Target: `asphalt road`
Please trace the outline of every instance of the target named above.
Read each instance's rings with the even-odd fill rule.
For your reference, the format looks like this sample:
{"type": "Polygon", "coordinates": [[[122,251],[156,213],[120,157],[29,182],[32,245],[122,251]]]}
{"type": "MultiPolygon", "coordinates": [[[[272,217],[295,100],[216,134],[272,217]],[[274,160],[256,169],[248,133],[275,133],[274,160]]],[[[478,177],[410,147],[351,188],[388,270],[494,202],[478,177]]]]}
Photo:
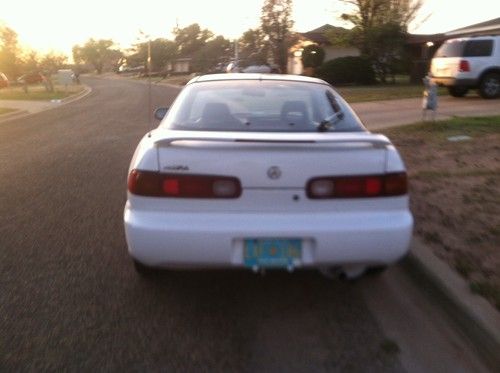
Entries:
{"type": "MultiPolygon", "coordinates": [[[[404,371],[397,350],[403,348],[402,355],[413,355],[411,343],[387,340],[391,327],[390,309],[398,294],[383,300],[387,292],[384,283],[365,280],[354,284],[325,279],[315,272],[269,273],[263,277],[240,271],[173,272],[149,282],[137,276],[127,254],[122,222],[128,164],[138,141],[148,129],[147,85],[127,81],[88,79],[94,91],[82,100],[26,118],[0,124],[0,371],[118,370],[133,371],[315,371],[404,371]]],[[[161,86],[153,86],[153,107],[169,104],[179,90],[161,86]]],[[[406,326],[410,334],[419,332],[420,325],[406,326]]],[[[392,276],[402,276],[391,271],[384,281],[389,281],[392,276]]],[[[464,354],[455,344],[452,353],[464,354]]],[[[410,312],[402,305],[397,314],[410,312]]],[[[397,321],[405,325],[405,319],[399,315],[397,321]]],[[[415,304],[407,307],[419,313],[415,304]]]]}

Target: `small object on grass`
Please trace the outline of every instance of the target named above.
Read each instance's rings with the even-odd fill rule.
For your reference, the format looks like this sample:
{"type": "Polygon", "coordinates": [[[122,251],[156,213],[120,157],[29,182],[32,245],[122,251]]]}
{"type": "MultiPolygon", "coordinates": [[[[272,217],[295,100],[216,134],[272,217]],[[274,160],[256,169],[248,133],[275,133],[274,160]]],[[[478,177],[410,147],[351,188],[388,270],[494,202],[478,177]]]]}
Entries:
{"type": "Polygon", "coordinates": [[[61,99],[53,99],[52,98],[51,103],[61,103],[61,99]]]}
{"type": "Polygon", "coordinates": [[[458,135],[456,136],[452,136],[447,138],[448,141],[453,142],[468,141],[472,139],[472,137],[465,135],[458,135]]]}
{"type": "Polygon", "coordinates": [[[423,77],[424,88],[422,104],[422,120],[426,122],[427,116],[427,112],[430,111],[431,113],[431,119],[434,123],[436,117],[436,113],[438,105],[437,89],[437,85],[432,80],[428,73],[424,79],[423,77]]]}

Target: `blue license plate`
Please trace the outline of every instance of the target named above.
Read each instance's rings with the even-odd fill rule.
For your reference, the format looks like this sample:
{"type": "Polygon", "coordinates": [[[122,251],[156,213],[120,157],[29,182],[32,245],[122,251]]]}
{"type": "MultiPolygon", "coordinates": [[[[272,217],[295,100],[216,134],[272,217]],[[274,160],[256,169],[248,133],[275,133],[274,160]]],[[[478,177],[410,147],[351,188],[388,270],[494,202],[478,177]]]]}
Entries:
{"type": "Polygon", "coordinates": [[[291,268],[295,267],[302,257],[302,239],[244,239],[244,266],[252,268],[259,268],[263,267],[268,268],[291,268]]]}

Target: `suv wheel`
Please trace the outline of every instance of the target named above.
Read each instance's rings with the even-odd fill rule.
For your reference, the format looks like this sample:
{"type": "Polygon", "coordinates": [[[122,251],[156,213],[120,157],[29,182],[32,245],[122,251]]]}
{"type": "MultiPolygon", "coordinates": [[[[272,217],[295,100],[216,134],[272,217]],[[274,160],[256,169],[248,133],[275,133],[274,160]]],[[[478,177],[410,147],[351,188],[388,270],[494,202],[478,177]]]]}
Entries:
{"type": "Polygon", "coordinates": [[[448,89],[449,94],[454,97],[461,97],[465,96],[468,92],[469,89],[467,87],[461,86],[449,86],[448,89]]]}
{"type": "Polygon", "coordinates": [[[479,89],[479,93],[483,98],[490,99],[495,98],[500,96],[500,74],[496,73],[489,73],[484,76],[481,82],[479,89]]]}

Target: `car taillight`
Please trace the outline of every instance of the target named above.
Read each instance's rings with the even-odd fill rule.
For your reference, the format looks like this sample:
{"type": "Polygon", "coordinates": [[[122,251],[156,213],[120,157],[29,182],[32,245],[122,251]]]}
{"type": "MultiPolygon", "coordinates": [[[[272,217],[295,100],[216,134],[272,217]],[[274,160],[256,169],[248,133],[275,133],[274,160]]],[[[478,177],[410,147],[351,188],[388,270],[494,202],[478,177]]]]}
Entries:
{"type": "Polygon", "coordinates": [[[466,60],[460,60],[459,65],[459,71],[462,72],[470,72],[470,65],[468,61],[466,60]]]}
{"type": "Polygon", "coordinates": [[[237,178],[224,176],[190,175],[167,174],[151,171],[142,171],[133,169],[130,173],[128,179],[128,189],[130,193],[141,196],[183,198],[238,198],[242,191],[240,182],[237,178]]]}
{"type": "Polygon", "coordinates": [[[322,177],[311,179],[307,184],[306,189],[308,197],[314,199],[347,198],[365,198],[376,197],[397,196],[407,194],[407,176],[405,172],[401,173],[395,173],[380,175],[354,176],[330,177],[322,177]]]}

